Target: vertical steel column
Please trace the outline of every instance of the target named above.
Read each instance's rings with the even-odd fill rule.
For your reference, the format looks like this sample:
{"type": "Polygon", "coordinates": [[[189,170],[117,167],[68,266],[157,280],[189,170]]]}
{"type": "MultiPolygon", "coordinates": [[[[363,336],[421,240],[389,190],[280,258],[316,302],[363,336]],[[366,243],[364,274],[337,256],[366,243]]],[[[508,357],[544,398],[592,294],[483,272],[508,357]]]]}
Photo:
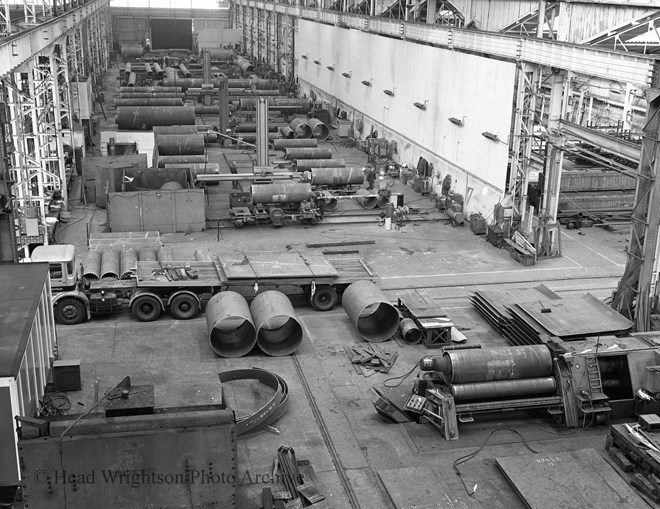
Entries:
{"type": "MultiPolygon", "coordinates": [[[[655,259],[658,255],[658,229],[660,225],[660,181],[657,177],[660,160],[660,89],[650,89],[647,93],[647,114],[643,133],[641,154],[638,172],[635,201],[632,217],[632,223],[626,268],[612,300],[611,306],[629,319],[635,320],[636,330],[642,332],[650,329],[649,297],[652,291],[651,284],[654,279],[653,267],[655,259]]],[[[657,295],[658,289],[652,292],[657,295]]]]}
{"type": "Polygon", "coordinates": [[[13,180],[10,170],[10,155],[8,146],[13,145],[9,130],[7,106],[6,88],[1,86],[0,91],[0,262],[18,262],[18,252],[15,225],[15,217],[13,209],[13,200],[11,200],[13,180]]]}
{"type": "Polygon", "coordinates": [[[551,87],[548,122],[549,140],[552,144],[549,151],[545,167],[546,176],[543,200],[543,211],[544,215],[548,216],[550,222],[555,222],[558,208],[559,192],[563,160],[563,150],[561,150],[562,139],[559,134],[559,121],[564,110],[564,102],[567,94],[564,94],[565,76],[562,72],[551,75],[551,87]]]}
{"type": "Polygon", "coordinates": [[[10,9],[9,4],[9,0],[4,0],[2,10],[0,10],[0,29],[1,33],[8,35],[12,33],[13,28],[12,27],[10,9]]]}
{"type": "Polygon", "coordinates": [[[269,155],[268,144],[269,140],[268,133],[268,99],[262,98],[258,98],[256,114],[256,124],[257,134],[256,138],[257,152],[257,166],[269,166],[269,155]]]}
{"type": "Polygon", "coordinates": [[[66,173],[66,160],[64,148],[64,136],[68,131],[68,143],[74,153],[74,132],[72,122],[72,113],[70,91],[70,85],[65,40],[61,40],[60,44],[56,44],[53,48],[51,56],[51,74],[54,79],[54,87],[52,92],[53,108],[53,116],[59,167],[62,186],[61,192],[65,210],[68,209],[68,185],[66,173]]]}
{"type": "Polygon", "coordinates": [[[102,10],[97,12],[98,20],[98,29],[97,33],[98,39],[99,57],[100,71],[102,76],[105,75],[109,65],[109,46],[111,46],[111,35],[112,31],[108,29],[109,8],[106,5],[102,10]]]}
{"type": "Polygon", "coordinates": [[[88,63],[90,77],[95,85],[96,76],[99,76],[99,67],[100,59],[98,45],[99,38],[97,20],[98,13],[96,12],[88,17],[85,24],[87,28],[87,36],[86,40],[87,44],[87,50],[85,54],[89,56],[88,63]]]}
{"type": "Polygon", "coordinates": [[[35,5],[34,0],[23,0],[24,10],[24,23],[28,25],[37,25],[36,9],[35,5]]]}

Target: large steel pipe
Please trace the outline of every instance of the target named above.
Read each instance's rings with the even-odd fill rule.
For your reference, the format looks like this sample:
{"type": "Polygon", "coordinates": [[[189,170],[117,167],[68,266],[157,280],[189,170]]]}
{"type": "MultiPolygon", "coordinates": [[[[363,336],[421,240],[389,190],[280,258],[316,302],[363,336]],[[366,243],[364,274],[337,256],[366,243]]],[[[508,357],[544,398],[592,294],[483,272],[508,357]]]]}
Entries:
{"type": "Polygon", "coordinates": [[[176,93],[180,94],[184,92],[181,87],[169,87],[156,86],[152,87],[119,87],[119,93],[123,93],[127,92],[134,93],[153,93],[157,94],[164,93],[176,93]]]}
{"type": "Polygon", "coordinates": [[[403,339],[405,343],[410,344],[417,344],[421,341],[422,337],[422,333],[418,326],[412,318],[405,318],[401,320],[400,319],[399,330],[403,339]]]}
{"type": "Polygon", "coordinates": [[[330,193],[324,190],[321,194],[323,202],[323,207],[325,212],[331,212],[336,210],[338,206],[338,200],[330,193]]]}
{"type": "Polygon", "coordinates": [[[228,89],[238,89],[253,88],[257,90],[274,90],[278,89],[278,81],[275,79],[227,79],[228,89]]]}
{"type": "MultiPolygon", "coordinates": [[[[255,133],[257,130],[257,124],[254,122],[244,122],[234,127],[234,132],[240,132],[255,133]]],[[[268,132],[278,132],[278,127],[276,126],[268,126],[268,132]]]]}
{"type": "Polygon", "coordinates": [[[204,163],[206,156],[204,155],[175,155],[161,156],[159,155],[157,164],[159,168],[163,168],[167,165],[180,165],[178,166],[194,163],[204,163]]]}
{"type": "Polygon", "coordinates": [[[134,93],[128,92],[123,92],[115,99],[136,99],[153,98],[164,99],[166,98],[183,99],[184,94],[180,93],[172,92],[138,92],[134,93]]]}
{"type": "Polygon", "coordinates": [[[118,279],[120,275],[121,271],[120,262],[120,252],[112,250],[102,251],[101,262],[101,278],[114,278],[118,279]]]}
{"type": "Polygon", "coordinates": [[[120,98],[114,100],[116,107],[149,106],[183,106],[183,100],[180,98],[147,98],[120,98]]]}
{"type": "Polygon", "coordinates": [[[152,67],[150,63],[148,62],[144,62],[144,69],[147,76],[150,77],[153,75],[152,67]]]}
{"type": "Polygon", "coordinates": [[[295,162],[296,168],[299,170],[305,170],[315,168],[340,168],[346,166],[345,159],[296,159],[295,162]]]}
{"type": "Polygon", "coordinates": [[[206,305],[205,314],[210,344],[215,353],[224,357],[240,357],[249,353],[257,342],[257,334],[249,307],[244,297],[233,291],[223,291],[213,296],[206,305]]]}
{"type": "Polygon", "coordinates": [[[241,56],[238,56],[235,61],[235,63],[239,68],[242,72],[253,72],[254,70],[254,66],[250,61],[245,58],[241,56]]]}
{"type": "Polygon", "coordinates": [[[137,76],[135,72],[131,72],[128,76],[127,83],[129,87],[134,87],[136,83],[137,77],[137,76]]]}
{"type": "Polygon", "coordinates": [[[141,57],[144,52],[144,48],[138,44],[127,44],[123,43],[125,44],[121,44],[121,54],[126,58],[136,58],[141,57]]]}
{"type": "Polygon", "coordinates": [[[155,135],[159,135],[176,134],[180,135],[185,134],[195,134],[199,132],[196,125],[175,125],[173,126],[154,126],[153,131],[155,135]]]}
{"type": "Polygon", "coordinates": [[[344,292],[342,298],[342,306],[363,339],[370,342],[380,342],[388,340],[395,334],[399,326],[400,317],[397,309],[389,303],[380,289],[372,281],[362,280],[351,284],[344,292]]]}
{"type": "MultiPolygon", "coordinates": [[[[241,138],[243,142],[251,143],[256,143],[257,136],[256,133],[237,133],[234,137],[241,138]]],[[[268,138],[269,142],[279,138],[279,133],[268,133],[268,138]]]]}
{"type": "MultiPolygon", "coordinates": [[[[291,114],[301,114],[308,113],[311,108],[311,102],[307,99],[283,99],[275,98],[268,100],[268,108],[271,110],[285,111],[291,114]]],[[[239,100],[239,109],[246,111],[251,111],[256,109],[258,98],[245,98],[241,97],[239,100]]],[[[309,136],[311,138],[311,127],[309,136]]]]}
{"type": "MultiPolygon", "coordinates": [[[[278,139],[273,142],[273,148],[277,150],[283,150],[287,148],[316,148],[318,143],[316,139],[278,139]]],[[[281,130],[288,129],[287,133],[289,132],[294,133],[289,127],[280,128],[280,133],[286,138],[290,138],[281,130]]]]}
{"type": "Polygon", "coordinates": [[[100,279],[101,275],[101,260],[102,256],[100,251],[87,251],[83,253],[81,262],[83,269],[83,277],[92,280],[96,280],[100,279]]]}
{"type": "Polygon", "coordinates": [[[290,139],[294,138],[295,134],[293,130],[288,126],[283,126],[285,127],[281,127],[279,131],[283,138],[290,139]]]}
{"type": "Polygon", "coordinates": [[[293,147],[287,147],[284,156],[287,159],[332,159],[332,149],[328,148],[293,147]]]}
{"type": "Polygon", "coordinates": [[[152,247],[143,247],[138,251],[138,255],[139,261],[157,261],[157,255],[156,250],[152,247]]]}
{"type": "Polygon", "coordinates": [[[379,200],[379,196],[372,191],[365,189],[359,189],[356,193],[355,198],[359,205],[366,209],[370,210],[376,208],[379,200]]]}
{"type": "MultiPolygon", "coordinates": [[[[185,90],[192,88],[201,88],[205,83],[203,78],[182,78],[174,76],[172,77],[167,76],[162,81],[162,85],[168,87],[170,86],[181,87],[185,90]]],[[[224,79],[213,78],[210,83],[215,88],[219,88],[221,83],[224,79]]],[[[175,69],[172,70],[176,73],[175,69]]]]}
{"type": "Polygon", "coordinates": [[[127,62],[125,63],[124,72],[124,73],[127,79],[130,74],[131,74],[132,70],[132,66],[131,62],[127,62]]]}
{"type": "MultiPolygon", "coordinates": [[[[177,81],[178,74],[176,69],[172,67],[166,67],[164,71],[165,79],[164,81],[169,80],[171,80],[175,82],[177,81]]],[[[176,87],[179,88],[183,88],[181,87],[176,87]]]]}
{"type": "Polygon", "coordinates": [[[164,72],[161,67],[157,62],[153,62],[152,65],[153,73],[157,75],[160,78],[162,78],[164,74],[164,72]]]}
{"type": "Polygon", "coordinates": [[[510,380],[497,380],[486,382],[455,384],[450,384],[450,390],[456,401],[469,401],[491,399],[496,399],[534,396],[553,394],[556,390],[556,383],[554,377],[540,377],[538,378],[533,378],[510,380]]]}
{"type": "Polygon", "coordinates": [[[192,74],[188,69],[185,64],[181,63],[179,65],[179,69],[183,75],[187,78],[191,78],[192,76],[192,74]]]}
{"type": "Polygon", "coordinates": [[[312,130],[310,125],[304,120],[300,118],[295,118],[290,122],[289,127],[293,130],[295,138],[312,138],[312,130]]]}
{"type": "Polygon", "coordinates": [[[233,60],[234,56],[233,52],[230,50],[219,48],[208,48],[205,50],[209,51],[211,59],[219,61],[224,61],[224,62],[233,60]]]}
{"type": "Polygon", "coordinates": [[[219,114],[220,112],[220,107],[216,105],[209,105],[211,106],[203,105],[195,105],[194,107],[194,111],[196,115],[212,114],[219,114]]]}
{"type": "Polygon", "coordinates": [[[159,155],[203,155],[205,152],[204,134],[184,134],[180,135],[168,134],[156,136],[156,142],[159,155]]]}
{"type": "Polygon", "coordinates": [[[121,252],[120,263],[121,261],[120,270],[120,279],[129,279],[136,270],[137,268],[138,254],[133,248],[125,247],[121,252]]]}
{"type": "Polygon", "coordinates": [[[117,122],[119,130],[149,130],[156,125],[195,125],[195,108],[184,106],[160,107],[138,107],[121,107],[117,108],[117,122]]]}
{"type": "Polygon", "coordinates": [[[364,172],[362,168],[348,167],[342,168],[315,168],[311,169],[311,177],[310,181],[312,185],[331,186],[360,185],[364,182],[364,172]]]}
{"type": "Polygon", "coordinates": [[[310,183],[301,183],[285,181],[269,184],[254,184],[250,186],[252,203],[297,203],[311,200],[314,196],[310,183]]]}
{"type": "Polygon", "coordinates": [[[329,136],[329,130],[328,126],[317,118],[313,118],[308,121],[308,125],[312,128],[312,137],[322,141],[326,140],[329,136]]]}
{"type": "Polygon", "coordinates": [[[497,380],[512,380],[550,376],[552,372],[552,357],[549,349],[544,345],[533,345],[529,346],[518,346],[483,349],[457,350],[445,352],[442,356],[426,357],[422,360],[420,367],[425,371],[436,371],[442,373],[447,383],[463,383],[486,382],[497,380]]]}
{"type": "Polygon", "coordinates": [[[284,356],[295,352],[302,342],[303,334],[302,326],[298,321],[293,307],[287,296],[278,291],[270,290],[257,295],[251,303],[250,308],[257,332],[257,343],[263,352],[272,356],[284,356]]]}

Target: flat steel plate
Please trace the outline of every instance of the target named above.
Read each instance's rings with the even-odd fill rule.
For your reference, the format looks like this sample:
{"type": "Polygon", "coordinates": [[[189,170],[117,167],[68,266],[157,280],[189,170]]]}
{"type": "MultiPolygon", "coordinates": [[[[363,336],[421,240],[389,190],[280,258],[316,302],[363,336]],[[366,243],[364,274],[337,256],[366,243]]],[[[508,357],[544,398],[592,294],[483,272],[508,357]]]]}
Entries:
{"type": "Polygon", "coordinates": [[[221,266],[229,281],[244,279],[275,279],[329,277],[338,277],[338,272],[323,255],[303,255],[295,250],[290,252],[280,253],[269,252],[265,253],[255,253],[233,252],[219,254],[221,266]]]}

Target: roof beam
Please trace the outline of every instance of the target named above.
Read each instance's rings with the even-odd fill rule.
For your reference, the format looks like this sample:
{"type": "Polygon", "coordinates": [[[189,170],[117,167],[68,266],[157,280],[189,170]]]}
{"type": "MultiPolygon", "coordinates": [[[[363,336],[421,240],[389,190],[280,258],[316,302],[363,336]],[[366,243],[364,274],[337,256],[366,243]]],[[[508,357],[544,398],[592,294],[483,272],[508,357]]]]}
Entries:
{"type": "Polygon", "coordinates": [[[638,164],[641,156],[641,147],[635,144],[598,131],[594,129],[585,127],[565,120],[560,120],[560,132],[577,138],[613,154],[615,154],[633,163],[638,164]]]}

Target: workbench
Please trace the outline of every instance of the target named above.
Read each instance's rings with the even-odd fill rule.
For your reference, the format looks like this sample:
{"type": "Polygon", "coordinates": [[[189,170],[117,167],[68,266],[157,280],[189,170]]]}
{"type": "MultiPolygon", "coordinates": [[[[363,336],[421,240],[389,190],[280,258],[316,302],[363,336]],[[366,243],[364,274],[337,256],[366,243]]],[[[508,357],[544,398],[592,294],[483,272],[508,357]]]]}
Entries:
{"type": "Polygon", "coordinates": [[[424,290],[408,289],[410,290],[398,290],[394,293],[397,297],[397,306],[405,317],[412,318],[419,328],[422,333],[422,344],[428,348],[438,348],[451,343],[451,328],[455,325],[442,308],[440,308],[431,296],[424,290]]]}

